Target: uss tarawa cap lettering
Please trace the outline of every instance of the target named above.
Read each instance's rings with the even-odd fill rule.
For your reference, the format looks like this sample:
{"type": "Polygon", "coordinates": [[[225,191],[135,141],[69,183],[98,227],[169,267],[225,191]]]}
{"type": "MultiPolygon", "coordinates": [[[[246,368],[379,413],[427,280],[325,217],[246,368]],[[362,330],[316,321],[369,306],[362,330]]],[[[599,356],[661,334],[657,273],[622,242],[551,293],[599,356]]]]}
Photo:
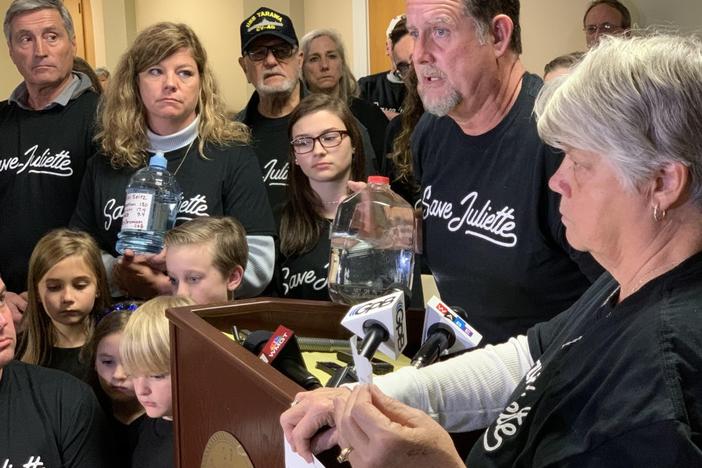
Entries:
{"type": "Polygon", "coordinates": [[[269,8],[265,7],[261,7],[254,13],[241,23],[240,30],[242,50],[242,54],[244,53],[253,40],[261,36],[268,35],[278,37],[284,40],[294,46],[298,46],[298,41],[291,19],[287,16],[269,8]]]}

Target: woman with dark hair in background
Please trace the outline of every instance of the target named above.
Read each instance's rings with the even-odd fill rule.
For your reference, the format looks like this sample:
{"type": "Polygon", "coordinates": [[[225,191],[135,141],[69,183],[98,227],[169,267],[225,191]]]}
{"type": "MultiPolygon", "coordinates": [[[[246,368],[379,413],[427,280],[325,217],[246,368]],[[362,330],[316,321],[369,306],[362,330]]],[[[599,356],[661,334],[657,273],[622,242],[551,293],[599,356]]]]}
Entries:
{"type": "Polygon", "coordinates": [[[290,117],[289,132],[290,142],[288,184],[288,201],[283,205],[280,226],[280,242],[281,256],[278,267],[278,291],[281,297],[322,300],[329,300],[327,285],[327,272],[330,248],[329,229],[339,204],[348,194],[347,181],[364,179],[364,159],[362,138],[354,118],[347,106],[340,99],[324,94],[312,94],[303,99],[290,117]]]}
{"type": "Polygon", "coordinates": [[[417,90],[417,77],[414,69],[411,65],[404,78],[404,83],[407,90],[399,116],[390,121],[387,129],[384,154],[387,160],[387,173],[391,181],[391,188],[414,206],[420,197],[420,186],[414,176],[413,161],[411,150],[411,137],[415,127],[424,112],[423,106],[417,90]]]}

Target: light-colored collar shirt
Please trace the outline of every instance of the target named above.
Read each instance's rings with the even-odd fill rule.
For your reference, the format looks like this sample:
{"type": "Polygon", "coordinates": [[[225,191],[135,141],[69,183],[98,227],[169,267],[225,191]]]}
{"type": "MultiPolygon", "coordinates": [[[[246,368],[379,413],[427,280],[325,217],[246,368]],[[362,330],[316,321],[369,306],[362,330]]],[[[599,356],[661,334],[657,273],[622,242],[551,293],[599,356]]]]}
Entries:
{"type": "MultiPolygon", "coordinates": [[[[65,107],[70,101],[82,93],[86,89],[83,77],[89,82],[89,78],[82,73],[74,71],[71,80],[55,98],[41,110],[46,110],[58,105],[65,107]]],[[[21,108],[27,110],[35,110],[29,104],[29,94],[25,82],[21,82],[12,92],[8,100],[11,103],[15,103],[21,108]]]]}

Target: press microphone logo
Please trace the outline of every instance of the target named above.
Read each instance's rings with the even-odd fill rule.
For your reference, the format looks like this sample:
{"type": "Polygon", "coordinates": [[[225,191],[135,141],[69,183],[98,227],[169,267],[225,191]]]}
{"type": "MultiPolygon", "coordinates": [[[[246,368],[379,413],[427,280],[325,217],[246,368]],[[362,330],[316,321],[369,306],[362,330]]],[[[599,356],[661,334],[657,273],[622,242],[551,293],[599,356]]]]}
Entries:
{"type": "MultiPolygon", "coordinates": [[[[359,307],[350,315],[358,316],[367,314],[381,308],[386,307],[392,304],[395,300],[395,296],[389,295],[391,296],[384,296],[377,299],[360,304],[359,307]]],[[[398,307],[402,305],[398,303],[398,307]]]]}
{"type": "Polygon", "coordinates": [[[369,336],[373,336],[369,330],[377,330],[381,328],[387,336],[378,346],[377,350],[395,360],[407,344],[406,315],[404,301],[405,292],[397,290],[389,294],[353,306],[342,320],[340,324],[364,340],[369,336]]]}
{"type": "Polygon", "coordinates": [[[292,337],[294,333],[289,329],[281,325],[280,325],[271,336],[271,337],[264,346],[258,357],[265,363],[271,363],[282,350],[292,337]]]}
{"type": "Polygon", "coordinates": [[[398,348],[402,350],[405,346],[406,342],[405,331],[406,331],[405,320],[405,312],[404,307],[402,302],[398,302],[396,305],[395,316],[395,331],[397,339],[398,348]]]}
{"type": "Polygon", "coordinates": [[[436,304],[436,308],[439,312],[443,314],[445,318],[451,321],[469,336],[473,337],[473,331],[463,319],[445,306],[443,303],[440,302],[436,304]]]}

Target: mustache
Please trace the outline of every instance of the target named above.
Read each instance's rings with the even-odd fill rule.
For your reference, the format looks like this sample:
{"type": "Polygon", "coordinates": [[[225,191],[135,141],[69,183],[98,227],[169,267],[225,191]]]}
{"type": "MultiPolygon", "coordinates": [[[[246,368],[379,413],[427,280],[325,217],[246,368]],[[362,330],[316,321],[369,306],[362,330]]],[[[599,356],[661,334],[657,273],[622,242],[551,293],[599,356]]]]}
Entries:
{"type": "Polygon", "coordinates": [[[266,70],[263,74],[263,77],[264,79],[269,77],[272,76],[280,75],[284,75],[283,72],[276,67],[276,68],[270,70],[266,70]]]}
{"type": "Polygon", "coordinates": [[[425,78],[445,78],[446,74],[441,70],[432,65],[420,65],[417,71],[418,75],[425,78]]]}

